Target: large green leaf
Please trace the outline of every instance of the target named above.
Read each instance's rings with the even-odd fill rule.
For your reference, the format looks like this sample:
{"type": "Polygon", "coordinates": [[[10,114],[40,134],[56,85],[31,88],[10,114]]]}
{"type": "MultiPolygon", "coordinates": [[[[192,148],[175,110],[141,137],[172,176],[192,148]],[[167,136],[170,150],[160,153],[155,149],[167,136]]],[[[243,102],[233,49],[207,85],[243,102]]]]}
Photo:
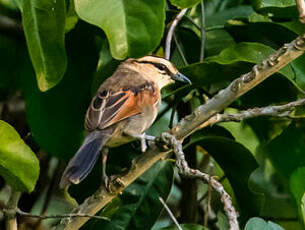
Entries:
{"type": "Polygon", "coordinates": [[[23,0],[23,9],[22,14],[23,26],[30,55],[34,67],[39,88],[42,91],[46,91],[60,82],[66,70],[67,65],[64,36],[65,32],[65,8],[66,10],[65,0],[23,0]]]}
{"type": "Polygon", "coordinates": [[[5,180],[14,190],[30,193],[34,188],[39,175],[39,162],[35,155],[32,151],[29,146],[26,145],[14,128],[4,121],[0,120],[0,174],[5,180]]]}
{"type": "Polygon", "coordinates": [[[264,13],[272,13],[273,16],[280,17],[286,17],[284,18],[291,17],[297,17],[297,9],[295,4],[295,0],[253,0],[252,3],[254,8],[258,11],[264,13]]]}
{"type": "Polygon", "coordinates": [[[299,167],[301,168],[297,168],[292,174],[289,181],[290,187],[290,189],[297,203],[301,219],[302,219],[303,224],[305,224],[305,178],[305,167],[299,167]]]}
{"type": "Polygon", "coordinates": [[[75,11],[74,2],[73,0],[66,0],[67,10],[66,14],[65,27],[65,31],[66,33],[73,29],[76,25],[78,21],[78,17],[75,11]]]}
{"type": "Polygon", "coordinates": [[[270,221],[267,222],[261,218],[255,217],[253,218],[251,218],[247,223],[245,227],[245,230],[284,230],[281,226],[270,221]]]}
{"type": "Polygon", "coordinates": [[[290,42],[296,38],[296,36],[301,34],[305,32],[305,28],[303,24],[296,20],[292,21],[277,23],[269,21],[264,18],[258,18],[253,14],[248,17],[242,20],[229,20],[225,26],[225,29],[229,32],[236,42],[254,42],[261,43],[276,49],[280,47],[285,43],[290,42]]]}
{"type": "Polygon", "coordinates": [[[304,134],[300,129],[296,128],[294,124],[291,124],[278,136],[265,145],[263,149],[264,153],[268,156],[271,161],[273,165],[287,180],[296,168],[305,166],[305,156],[304,152],[305,152],[304,134]]]}
{"type": "Polygon", "coordinates": [[[126,229],[124,230],[143,229],[151,229],[159,215],[163,207],[158,198],[161,197],[166,200],[172,187],[174,170],[172,162],[165,160],[157,163],[152,167],[133,183],[125,189],[122,195],[118,200],[114,200],[114,204],[110,204],[111,208],[107,208],[100,214],[111,219],[110,221],[93,221],[83,229],[92,229],[119,230],[126,229]]]}
{"type": "MultiPolygon", "coordinates": [[[[207,86],[211,84],[228,82],[245,73],[251,70],[251,63],[258,63],[275,51],[267,46],[259,43],[255,43],[243,42],[244,43],[235,44],[223,50],[219,55],[213,56],[208,58],[204,61],[200,63],[195,63],[181,69],[181,73],[182,72],[191,79],[192,83],[198,87],[203,86],[207,86]]],[[[284,76],[296,85],[305,89],[305,85],[298,84],[303,81],[296,82],[297,77],[303,78],[303,75],[296,77],[293,71],[290,66],[281,69],[279,72],[282,76],[284,76]]],[[[223,87],[225,85],[220,85],[219,88],[223,87]]]]}
{"type": "Polygon", "coordinates": [[[98,57],[98,53],[94,45],[94,39],[93,28],[83,23],[78,23],[75,29],[70,32],[67,36],[67,46],[69,62],[68,68],[65,76],[61,82],[55,87],[44,93],[40,92],[34,84],[34,78],[32,69],[28,64],[25,69],[23,76],[23,87],[26,104],[26,111],[28,123],[32,134],[42,149],[43,149],[49,154],[68,159],[74,154],[78,147],[83,136],[84,128],[83,124],[85,113],[91,97],[90,91],[92,76],[95,70],[98,57]]]}
{"type": "Polygon", "coordinates": [[[160,42],[163,33],[165,16],[165,0],[154,0],[153,2],[149,0],[126,0],[122,1],[104,0],[75,0],[75,8],[78,15],[82,19],[103,29],[110,43],[110,49],[113,57],[117,59],[123,59],[129,56],[133,56],[137,57],[142,56],[154,50],[160,42]]]}
{"type": "Polygon", "coordinates": [[[199,3],[202,0],[170,0],[171,4],[178,7],[179,8],[189,8],[199,3]]]}

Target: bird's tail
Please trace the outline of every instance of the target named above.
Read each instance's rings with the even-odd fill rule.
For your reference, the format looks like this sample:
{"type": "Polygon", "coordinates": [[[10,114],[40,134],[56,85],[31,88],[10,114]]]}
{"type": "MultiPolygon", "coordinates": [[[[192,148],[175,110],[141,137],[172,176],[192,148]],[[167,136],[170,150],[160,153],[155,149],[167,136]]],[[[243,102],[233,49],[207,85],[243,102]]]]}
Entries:
{"type": "Polygon", "coordinates": [[[76,184],[80,183],[91,171],[97,160],[99,155],[99,153],[102,148],[108,140],[110,136],[100,131],[95,131],[88,133],[82,145],[74,156],[70,161],[63,174],[60,183],[60,188],[64,188],[71,184],[71,183],[76,184]]]}

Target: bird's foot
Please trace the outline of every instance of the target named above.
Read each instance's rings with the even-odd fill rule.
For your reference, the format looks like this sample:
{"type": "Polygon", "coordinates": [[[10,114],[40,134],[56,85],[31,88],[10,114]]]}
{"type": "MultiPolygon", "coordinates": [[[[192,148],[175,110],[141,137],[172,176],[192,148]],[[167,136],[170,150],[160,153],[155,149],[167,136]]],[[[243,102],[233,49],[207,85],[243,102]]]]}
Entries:
{"type": "Polygon", "coordinates": [[[146,135],[145,133],[141,134],[128,134],[131,136],[134,138],[135,138],[141,141],[141,150],[142,152],[146,152],[146,151],[148,147],[149,146],[153,143],[155,142],[156,138],[156,137],[150,135],[146,135]]]}
{"type": "Polygon", "coordinates": [[[121,187],[125,187],[125,185],[121,179],[122,175],[113,175],[111,176],[103,176],[103,184],[108,192],[113,194],[117,193],[118,189],[119,191],[121,187]]]}
{"type": "Polygon", "coordinates": [[[141,150],[142,152],[146,152],[146,151],[148,147],[149,146],[153,143],[155,142],[156,138],[156,137],[148,135],[147,136],[144,132],[144,134],[142,134],[141,143],[141,150]]]}
{"type": "Polygon", "coordinates": [[[110,191],[110,178],[106,175],[102,175],[102,183],[107,190],[109,193],[110,191]]]}

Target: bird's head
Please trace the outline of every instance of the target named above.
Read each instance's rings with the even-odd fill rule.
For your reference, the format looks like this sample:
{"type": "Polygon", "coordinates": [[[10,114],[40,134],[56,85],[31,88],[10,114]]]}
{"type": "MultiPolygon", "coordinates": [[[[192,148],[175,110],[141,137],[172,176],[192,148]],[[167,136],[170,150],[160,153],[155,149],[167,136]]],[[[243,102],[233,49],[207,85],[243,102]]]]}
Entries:
{"type": "Polygon", "coordinates": [[[177,70],[173,64],[170,61],[160,57],[154,56],[144,56],[144,57],[137,59],[127,59],[126,63],[130,65],[131,67],[137,71],[142,74],[142,76],[148,79],[153,81],[158,85],[160,89],[167,85],[174,83],[175,81],[179,81],[185,83],[191,84],[191,81],[177,70]]]}

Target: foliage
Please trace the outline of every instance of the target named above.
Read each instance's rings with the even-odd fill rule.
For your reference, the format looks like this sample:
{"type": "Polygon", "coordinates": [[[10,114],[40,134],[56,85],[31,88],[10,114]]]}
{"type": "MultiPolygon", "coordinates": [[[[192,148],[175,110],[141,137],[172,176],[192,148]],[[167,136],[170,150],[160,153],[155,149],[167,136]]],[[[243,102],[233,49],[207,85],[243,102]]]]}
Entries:
{"type": "MultiPolygon", "coordinates": [[[[94,192],[100,185],[101,168],[99,163],[84,182],[69,189],[69,193],[75,200],[59,190],[58,185],[65,164],[73,155],[80,145],[84,135],[83,121],[90,100],[101,83],[113,73],[120,62],[130,57],[138,57],[151,54],[164,56],[165,41],[170,23],[182,8],[189,8],[177,27],[172,44],[171,61],[193,82],[193,86],[172,85],[162,91],[163,102],[160,115],[147,133],[157,135],[168,129],[173,108],[178,108],[173,122],[180,119],[225,87],[235,78],[251,70],[253,64],[258,63],[284,44],[305,32],[305,26],[299,22],[294,0],[204,0],[205,34],[204,59],[200,61],[202,5],[199,0],[127,0],[121,1],[103,0],[0,0],[0,176],[0,201],[5,203],[9,196],[6,183],[16,190],[28,193],[21,196],[18,208],[37,214],[59,214],[70,210],[94,192]],[[3,16],[14,22],[7,27],[1,25],[3,16]]],[[[305,214],[305,142],[304,108],[299,108],[292,118],[259,117],[237,123],[230,122],[203,129],[193,134],[185,143],[184,148],[191,166],[217,176],[232,197],[234,205],[240,214],[239,221],[241,228],[248,230],[265,229],[304,230],[305,214]]],[[[218,194],[208,195],[208,186],[194,180],[188,181],[174,174],[173,163],[168,159],[157,163],[102,210],[99,214],[109,219],[103,220],[92,219],[81,229],[176,229],[159,201],[159,196],[165,199],[184,229],[227,229],[228,224],[218,194]],[[207,226],[203,226],[208,199],[211,209],[207,226]],[[184,210],[194,210],[194,214],[186,216],[184,210]],[[191,193],[196,199],[186,199],[191,193]]],[[[253,107],[287,103],[302,97],[305,86],[304,54],[233,103],[225,112],[237,112],[253,107]]],[[[132,160],[140,154],[140,143],[134,142],[110,150],[107,168],[108,174],[123,174],[132,164],[132,160]]],[[[40,228],[49,229],[56,220],[36,222],[40,228]]],[[[19,220],[30,229],[35,229],[25,218],[19,220]]]]}
{"type": "Polygon", "coordinates": [[[0,120],[0,137],[1,135],[0,144],[0,174],[11,187],[15,190],[25,192],[32,192],[35,186],[39,173],[39,164],[38,160],[35,155],[32,151],[23,141],[13,127],[5,122],[0,120]]]}

